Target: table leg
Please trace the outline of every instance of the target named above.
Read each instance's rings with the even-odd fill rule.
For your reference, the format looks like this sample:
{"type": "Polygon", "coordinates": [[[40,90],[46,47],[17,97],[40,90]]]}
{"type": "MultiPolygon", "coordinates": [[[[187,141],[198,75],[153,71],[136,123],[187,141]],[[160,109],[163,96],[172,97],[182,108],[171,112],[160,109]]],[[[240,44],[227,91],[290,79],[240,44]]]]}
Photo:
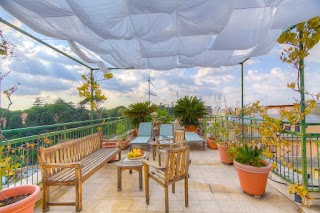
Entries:
{"type": "Polygon", "coordinates": [[[142,177],[142,167],[139,167],[138,171],[139,173],[139,188],[141,192],[143,190],[142,177]]]}
{"type": "Polygon", "coordinates": [[[122,171],[120,167],[118,167],[117,170],[117,177],[118,187],[118,191],[121,191],[122,189],[122,171]]]}

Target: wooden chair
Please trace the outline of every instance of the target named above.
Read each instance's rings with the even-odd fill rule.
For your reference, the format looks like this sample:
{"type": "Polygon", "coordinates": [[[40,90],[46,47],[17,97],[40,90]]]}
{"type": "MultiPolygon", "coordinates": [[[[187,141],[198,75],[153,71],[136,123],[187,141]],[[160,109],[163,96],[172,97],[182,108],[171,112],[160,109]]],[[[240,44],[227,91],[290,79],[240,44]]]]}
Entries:
{"type": "Polygon", "coordinates": [[[164,162],[162,166],[155,165],[155,164],[147,160],[143,160],[144,168],[145,186],[146,202],[149,206],[149,178],[151,178],[159,184],[164,187],[165,191],[165,212],[169,212],[168,193],[168,187],[171,183],[172,187],[172,193],[175,193],[175,184],[177,181],[184,180],[185,194],[185,206],[188,207],[188,173],[189,157],[189,153],[190,147],[185,145],[178,148],[172,148],[161,150],[159,150],[164,157],[164,162]],[[154,169],[149,171],[149,167],[151,167],[154,169]]]}
{"type": "Polygon", "coordinates": [[[185,133],[184,129],[178,129],[174,130],[174,143],[185,142],[185,133]]]}
{"type": "Polygon", "coordinates": [[[156,147],[158,158],[159,166],[161,166],[162,159],[161,155],[162,154],[158,151],[164,147],[168,148],[176,148],[184,146],[186,141],[185,140],[185,133],[184,129],[176,129],[175,131],[174,129],[173,142],[174,143],[165,144],[165,146],[160,142],[164,140],[168,140],[168,138],[165,139],[161,139],[157,140],[157,149],[156,147]],[[179,145],[174,145],[177,144],[179,145]]]}

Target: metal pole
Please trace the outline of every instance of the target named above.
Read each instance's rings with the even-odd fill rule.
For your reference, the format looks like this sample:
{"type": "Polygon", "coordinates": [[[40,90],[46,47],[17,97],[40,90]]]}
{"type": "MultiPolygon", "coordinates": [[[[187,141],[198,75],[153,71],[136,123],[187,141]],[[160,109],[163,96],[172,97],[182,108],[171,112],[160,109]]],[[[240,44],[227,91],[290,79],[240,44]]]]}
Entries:
{"type": "Polygon", "coordinates": [[[241,120],[242,129],[241,127],[242,131],[242,142],[244,142],[244,114],[243,110],[244,106],[244,68],[243,64],[244,62],[239,63],[241,64],[241,118],[242,122],[241,120]]]}
{"type": "Polygon", "coordinates": [[[56,48],[45,42],[34,36],[10,23],[1,18],[0,17],[0,22],[1,22],[14,29],[31,38],[48,47],[63,55],[80,64],[90,69],[92,69],[94,70],[99,68],[93,68],[86,64],[67,54],[56,48]]]}
{"type": "MultiPolygon", "coordinates": [[[[306,124],[304,112],[305,108],[305,100],[304,71],[304,57],[302,57],[299,62],[300,84],[300,94],[301,98],[300,102],[301,120],[300,128],[301,134],[302,154],[302,176],[303,184],[306,188],[308,186],[307,169],[307,165],[306,146],[306,124]]],[[[302,51],[303,49],[303,45],[301,41],[299,44],[299,50],[302,51]]],[[[299,33],[299,38],[301,39],[303,35],[301,31],[299,33]]]]}
{"type": "Polygon", "coordinates": [[[90,88],[90,100],[91,116],[91,120],[93,120],[93,105],[92,105],[94,100],[93,93],[93,80],[94,82],[93,73],[93,69],[90,69],[90,83],[91,81],[90,88]]]}

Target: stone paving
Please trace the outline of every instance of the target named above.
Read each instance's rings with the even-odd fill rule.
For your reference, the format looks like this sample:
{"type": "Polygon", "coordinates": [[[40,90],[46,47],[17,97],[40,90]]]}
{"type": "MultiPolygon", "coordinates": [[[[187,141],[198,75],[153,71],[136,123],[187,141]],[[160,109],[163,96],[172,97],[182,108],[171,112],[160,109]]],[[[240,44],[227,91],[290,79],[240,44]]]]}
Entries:
{"type": "MultiPolygon", "coordinates": [[[[274,213],[300,212],[299,206],[289,199],[268,183],[265,195],[260,198],[255,198],[247,194],[243,193],[240,187],[236,171],[232,165],[227,165],[220,163],[217,150],[209,150],[203,151],[202,146],[195,144],[191,144],[191,150],[190,157],[192,162],[189,168],[190,172],[189,185],[189,208],[184,207],[184,193],[183,180],[176,184],[176,194],[171,193],[171,186],[169,192],[169,204],[170,212],[212,212],[216,213],[223,212],[274,213]]],[[[138,180],[138,173],[134,171],[132,175],[127,171],[123,172],[122,192],[117,192],[117,175],[116,162],[112,162],[107,164],[88,179],[83,186],[83,208],[82,213],[134,212],[139,213],[148,212],[164,212],[164,189],[150,179],[150,204],[146,206],[144,191],[139,191],[138,180]]],[[[52,192],[51,201],[68,201],[73,202],[75,199],[75,192],[74,187],[62,187],[52,192]]],[[[49,213],[60,213],[75,212],[75,206],[51,206],[49,213]]],[[[35,213],[42,212],[41,205],[35,208],[35,213]]],[[[129,150],[123,150],[123,156],[129,150]]]]}

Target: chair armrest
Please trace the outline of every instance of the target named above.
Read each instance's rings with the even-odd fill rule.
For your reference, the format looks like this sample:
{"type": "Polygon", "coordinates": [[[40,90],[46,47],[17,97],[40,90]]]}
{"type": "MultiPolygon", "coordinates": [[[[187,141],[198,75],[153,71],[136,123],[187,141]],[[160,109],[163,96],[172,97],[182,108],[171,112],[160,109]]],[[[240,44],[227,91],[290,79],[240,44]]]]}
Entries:
{"type": "Polygon", "coordinates": [[[163,170],[167,168],[158,165],[158,162],[152,162],[148,160],[145,159],[141,162],[145,165],[150,166],[156,169],[163,170]]]}
{"type": "Polygon", "coordinates": [[[47,169],[56,168],[74,168],[79,169],[85,166],[81,163],[61,163],[63,164],[57,163],[46,163],[42,165],[42,167],[47,169]]]}

